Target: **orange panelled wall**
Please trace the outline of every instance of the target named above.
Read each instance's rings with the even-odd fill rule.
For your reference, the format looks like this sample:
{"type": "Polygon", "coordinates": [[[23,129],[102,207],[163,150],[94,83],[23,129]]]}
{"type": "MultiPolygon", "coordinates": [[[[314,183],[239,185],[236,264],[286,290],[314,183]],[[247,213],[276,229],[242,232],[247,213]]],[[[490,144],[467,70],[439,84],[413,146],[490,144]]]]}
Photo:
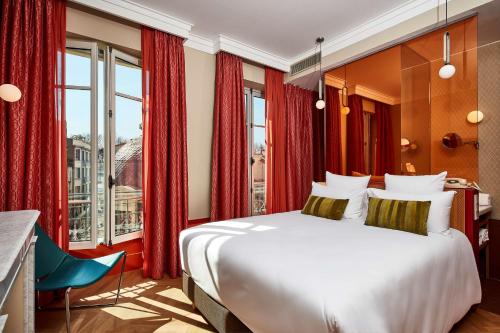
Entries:
{"type": "MultiPolygon", "coordinates": [[[[477,19],[475,17],[463,22],[457,29],[457,38],[453,42],[459,45],[463,45],[463,50],[451,56],[451,63],[456,67],[456,73],[451,79],[443,80],[437,75],[431,75],[431,172],[436,173],[447,169],[450,177],[458,177],[478,181],[478,150],[472,145],[465,145],[454,150],[450,150],[443,147],[441,141],[444,134],[451,132],[458,133],[464,141],[478,141],[478,126],[466,121],[467,114],[471,111],[477,110],[478,100],[477,65],[477,19]],[[461,31],[463,38],[459,39],[461,31]]],[[[442,65],[440,61],[435,61],[431,63],[431,73],[437,73],[442,65]]]]}

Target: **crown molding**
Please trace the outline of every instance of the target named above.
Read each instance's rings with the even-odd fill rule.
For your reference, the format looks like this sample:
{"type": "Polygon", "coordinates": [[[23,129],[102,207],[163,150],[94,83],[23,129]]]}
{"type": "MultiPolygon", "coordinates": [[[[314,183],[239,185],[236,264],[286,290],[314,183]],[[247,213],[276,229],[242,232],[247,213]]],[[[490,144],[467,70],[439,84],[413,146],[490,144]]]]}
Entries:
{"type": "Polygon", "coordinates": [[[150,27],[164,31],[183,38],[189,38],[192,24],[158,11],[142,5],[140,5],[128,0],[70,0],[71,2],[80,4],[113,15],[150,27]]]}
{"type": "Polygon", "coordinates": [[[217,53],[218,49],[216,47],[215,43],[210,39],[193,34],[190,34],[188,39],[184,42],[184,47],[188,47],[204,52],[211,54],[213,54],[217,53]]]}
{"type": "MultiPolygon", "coordinates": [[[[325,41],[322,46],[322,57],[326,56],[354,44],[370,37],[376,34],[388,29],[422,14],[437,7],[438,4],[436,0],[410,0],[348,31],[333,39],[325,41]]],[[[305,58],[314,54],[315,48],[311,48],[298,56],[291,59],[291,64],[295,63],[305,58]]]]}
{"type": "MultiPolygon", "coordinates": [[[[400,98],[397,98],[374,89],[372,89],[362,85],[357,84],[349,87],[348,94],[351,95],[358,95],[368,99],[384,103],[390,105],[395,105],[400,104],[400,98]]],[[[339,94],[341,94],[340,88],[341,90],[344,85],[344,80],[340,78],[330,75],[325,75],[325,84],[339,89],[339,94]]]]}
{"type": "Polygon", "coordinates": [[[223,35],[219,35],[218,41],[216,47],[217,50],[222,50],[241,57],[285,72],[290,72],[290,61],[281,57],[259,49],[243,43],[223,35]]]}

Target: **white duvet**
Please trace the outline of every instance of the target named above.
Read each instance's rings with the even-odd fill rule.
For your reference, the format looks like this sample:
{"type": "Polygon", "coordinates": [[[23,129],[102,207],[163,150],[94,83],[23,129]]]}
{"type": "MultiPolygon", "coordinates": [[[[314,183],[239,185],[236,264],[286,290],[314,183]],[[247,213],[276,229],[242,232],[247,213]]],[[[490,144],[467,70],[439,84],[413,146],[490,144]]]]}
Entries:
{"type": "Polygon", "coordinates": [[[180,238],[182,267],[206,293],[226,307],[255,333],[306,332],[375,332],[448,332],[467,312],[472,305],[480,302],[481,292],[479,279],[471,246],[466,237],[459,231],[451,230],[451,235],[431,234],[427,237],[398,231],[365,226],[361,220],[334,221],[292,212],[211,223],[184,230],[180,238]]]}

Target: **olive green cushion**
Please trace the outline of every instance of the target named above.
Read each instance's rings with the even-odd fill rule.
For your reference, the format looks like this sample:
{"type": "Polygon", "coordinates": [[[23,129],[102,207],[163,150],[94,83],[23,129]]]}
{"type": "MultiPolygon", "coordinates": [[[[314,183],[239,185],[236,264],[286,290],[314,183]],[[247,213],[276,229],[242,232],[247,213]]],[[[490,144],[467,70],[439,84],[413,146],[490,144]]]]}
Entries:
{"type": "Polygon", "coordinates": [[[404,231],[427,236],[427,220],[431,203],[431,201],[409,201],[373,198],[372,196],[369,200],[368,214],[364,225],[379,227],[404,231]]]}
{"type": "Polygon", "coordinates": [[[310,215],[336,220],[341,220],[348,203],[349,199],[335,199],[310,195],[308,200],[305,206],[302,211],[302,214],[310,215]]]}

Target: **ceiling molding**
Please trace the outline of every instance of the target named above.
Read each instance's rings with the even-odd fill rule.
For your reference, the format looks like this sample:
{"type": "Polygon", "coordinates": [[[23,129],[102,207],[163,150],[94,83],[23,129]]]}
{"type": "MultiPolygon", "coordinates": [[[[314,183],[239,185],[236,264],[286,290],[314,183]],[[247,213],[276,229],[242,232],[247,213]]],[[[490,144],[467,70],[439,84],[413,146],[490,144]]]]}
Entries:
{"type": "Polygon", "coordinates": [[[218,50],[216,47],[214,42],[210,39],[196,35],[192,34],[190,34],[188,39],[184,42],[184,47],[188,47],[204,52],[211,54],[215,54],[218,50]]]}
{"type": "MultiPolygon", "coordinates": [[[[357,84],[353,86],[349,86],[348,95],[357,95],[376,101],[384,103],[390,105],[395,105],[400,104],[400,99],[373,89],[367,87],[362,85],[357,84]]],[[[325,84],[339,89],[339,94],[341,93],[340,89],[344,86],[344,80],[340,78],[330,75],[325,75],[325,84]]]]}
{"type": "Polygon", "coordinates": [[[80,4],[113,15],[150,27],[164,31],[183,38],[188,38],[190,35],[190,31],[193,25],[192,24],[168,15],[145,6],[140,5],[128,0],[69,0],[72,2],[80,4]]]}
{"type": "Polygon", "coordinates": [[[219,37],[216,49],[218,50],[222,50],[241,57],[285,72],[290,72],[290,61],[254,47],[248,45],[223,35],[219,35],[219,37]]]}
{"type": "MultiPolygon", "coordinates": [[[[333,39],[325,41],[322,46],[322,57],[326,56],[354,44],[390,28],[424,13],[437,7],[438,4],[436,0],[410,0],[405,3],[390,10],[348,31],[333,39]]],[[[291,60],[292,64],[314,54],[315,48],[313,47],[291,60]]]]}

